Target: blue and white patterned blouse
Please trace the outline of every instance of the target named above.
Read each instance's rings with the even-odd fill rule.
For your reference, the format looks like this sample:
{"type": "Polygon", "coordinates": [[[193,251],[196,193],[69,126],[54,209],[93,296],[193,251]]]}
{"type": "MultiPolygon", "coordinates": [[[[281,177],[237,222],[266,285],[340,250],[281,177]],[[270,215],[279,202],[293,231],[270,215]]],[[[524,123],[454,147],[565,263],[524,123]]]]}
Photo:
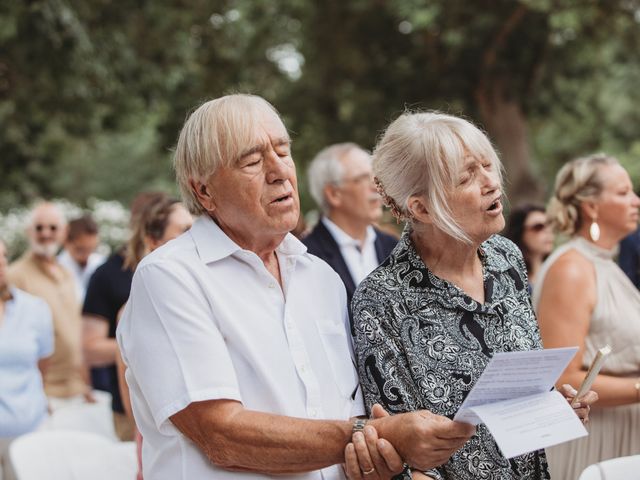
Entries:
{"type": "MultiPolygon", "coordinates": [[[[541,341],[527,286],[526,268],[521,253],[511,241],[496,235],[483,243],[479,252],[483,267],[485,303],[481,305],[453,284],[436,276],[428,270],[410,240],[410,228],[406,228],[400,241],[388,259],[361,283],[353,298],[354,345],[367,411],[375,403],[381,403],[391,414],[424,409],[452,418],[495,352],[541,349],[541,341]]],[[[507,460],[500,452],[492,436],[484,425],[479,425],[476,434],[444,465],[426,473],[437,479],[541,480],[550,478],[543,450],[507,460]]]]}

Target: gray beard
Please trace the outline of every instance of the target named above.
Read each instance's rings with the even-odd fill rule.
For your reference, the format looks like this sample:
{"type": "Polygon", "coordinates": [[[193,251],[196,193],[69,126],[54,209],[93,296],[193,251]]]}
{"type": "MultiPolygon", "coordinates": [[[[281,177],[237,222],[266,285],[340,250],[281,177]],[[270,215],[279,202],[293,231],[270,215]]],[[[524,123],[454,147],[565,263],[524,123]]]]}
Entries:
{"type": "Polygon", "coordinates": [[[56,255],[59,249],[60,249],[60,245],[56,243],[39,244],[30,240],[30,248],[36,255],[44,257],[48,259],[53,259],[56,255]]]}

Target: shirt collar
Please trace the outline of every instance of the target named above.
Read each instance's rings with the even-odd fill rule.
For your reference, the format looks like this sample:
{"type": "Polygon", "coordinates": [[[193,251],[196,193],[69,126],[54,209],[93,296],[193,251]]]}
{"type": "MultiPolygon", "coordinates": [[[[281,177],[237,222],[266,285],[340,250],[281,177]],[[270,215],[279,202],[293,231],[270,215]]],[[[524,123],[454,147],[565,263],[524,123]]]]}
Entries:
{"type": "Polygon", "coordinates": [[[25,252],[22,258],[25,258],[29,262],[44,275],[58,284],[66,278],[72,278],[73,273],[59,263],[57,256],[54,259],[54,263],[58,266],[57,273],[53,273],[53,271],[46,266],[47,262],[30,249],[25,252]]]}
{"type": "MultiPolygon", "coordinates": [[[[322,217],[321,220],[326,228],[328,229],[336,242],[340,247],[353,246],[360,248],[360,242],[349,235],[327,217],[322,217]]],[[[370,225],[366,228],[366,234],[364,244],[366,245],[374,243],[377,235],[374,228],[370,225]]]]}
{"type": "MultiPolygon", "coordinates": [[[[400,240],[391,255],[396,259],[400,258],[405,260],[394,262],[394,268],[406,270],[406,262],[408,261],[411,269],[415,269],[427,277],[434,296],[445,308],[452,308],[451,301],[452,297],[468,299],[467,301],[459,303],[460,307],[470,311],[487,312],[491,307],[497,298],[487,298],[484,304],[480,304],[472,299],[453,284],[434,275],[426,266],[416,250],[410,237],[412,226],[408,223],[405,227],[400,240]]],[[[493,282],[493,278],[498,278],[504,272],[512,268],[509,258],[512,253],[500,248],[500,242],[495,241],[494,235],[480,245],[479,253],[483,266],[483,280],[493,282]]]]}
{"type": "MultiPolygon", "coordinates": [[[[493,235],[479,246],[478,253],[483,265],[483,270],[497,273],[504,272],[510,269],[511,265],[506,257],[507,253],[499,249],[492,240],[493,235]]],[[[412,230],[411,224],[407,223],[403,231],[401,239],[398,245],[400,246],[399,252],[407,252],[413,264],[422,268],[427,268],[417,252],[410,237],[412,230]]]]}
{"type": "MultiPolygon", "coordinates": [[[[237,252],[244,250],[227,236],[212,218],[207,215],[202,215],[197,218],[189,231],[195,244],[198,254],[204,263],[209,263],[217,261],[230,256],[237,252]]],[[[287,256],[307,256],[307,247],[289,232],[285,237],[281,243],[276,249],[277,253],[287,256]]]]}

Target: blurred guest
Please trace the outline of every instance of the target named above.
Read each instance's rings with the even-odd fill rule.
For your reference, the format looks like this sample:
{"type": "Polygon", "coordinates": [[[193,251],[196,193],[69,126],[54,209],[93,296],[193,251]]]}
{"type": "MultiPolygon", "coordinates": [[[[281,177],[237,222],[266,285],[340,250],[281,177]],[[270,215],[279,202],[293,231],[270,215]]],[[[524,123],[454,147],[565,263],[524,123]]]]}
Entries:
{"type": "Polygon", "coordinates": [[[382,217],[382,203],[372,180],[371,155],[354,143],[342,143],[329,146],[318,153],[309,166],[308,175],[311,195],[324,214],[315,227],[303,240],[310,253],[324,260],[338,273],[346,287],[348,304],[350,305],[353,294],[358,284],[390,254],[397,242],[396,238],[377,229],[372,225],[382,217]]]}
{"type": "Polygon", "coordinates": [[[510,212],[508,224],[504,232],[504,236],[514,242],[522,252],[528,274],[530,289],[534,285],[539,268],[553,249],[554,241],[554,235],[543,206],[527,204],[516,208],[510,212]]]}
{"type": "MultiPolygon", "coordinates": [[[[374,151],[373,168],[381,195],[396,217],[408,222],[401,239],[389,257],[360,284],[353,298],[354,348],[367,408],[379,403],[394,414],[424,409],[449,418],[453,417],[495,352],[536,350],[543,347],[527,290],[525,265],[521,253],[511,241],[497,235],[504,227],[502,199],[502,165],[488,138],[475,126],[461,118],[431,112],[403,114],[389,126],[374,151]]],[[[536,451],[510,459],[504,458],[488,429],[480,424],[476,432],[451,459],[444,458],[441,466],[425,472],[428,478],[465,480],[488,479],[502,480],[513,479],[541,480],[549,478],[544,451],[536,451]]],[[[576,393],[567,387],[563,393],[568,397],[576,393]]],[[[413,478],[425,478],[422,474],[415,472],[413,478]]],[[[588,409],[577,412],[585,418],[588,409]]],[[[588,402],[595,400],[595,394],[591,393],[588,402]]]]}
{"type": "Polygon", "coordinates": [[[18,289],[9,286],[7,282],[7,252],[4,244],[0,239],[0,479],[3,479],[3,472],[9,469],[7,456],[9,443],[14,438],[37,429],[47,418],[47,400],[44,392],[41,370],[44,369],[45,359],[53,353],[54,343],[51,312],[45,301],[18,289]]]}
{"type": "Polygon", "coordinates": [[[37,205],[31,213],[28,230],[29,250],[9,267],[8,277],[11,284],[20,289],[45,300],[51,310],[53,321],[55,348],[44,377],[45,392],[51,399],[51,406],[55,408],[78,400],[81,396],[89,394],[89,388],[84,381],[81,340],[81,324],[80,307],[76,292],[76,287],[73,275],[58,262],[56,256],[64,237],[65,220],[60,210],[52,203],[44,202],[37,205]]]}
{"type": "MultiPolygon", "coordinates": [[[[127,246],[125,265],[134,272],[138,264],[144,256],[169,241],[183,233],[190,228],[193,220],[189,212],[177,199],[166,197],[150,204],[138,215],[133,226],[133,231],[127,246]]],[[[116,360],[120,393],[124,409],[131,422],[134,420],[132,413],[128,387],[125,380],[125,372],[126,368],[118,352],[116,360]]],[[[141,449],[138,447],[138,454],[139,466],[138,479],[142,479],[141,458],[141,449]]],[[[136,434],[136,439],[139,447],[141,443],[141,436],[136,434]]]]}
{"type": "MultiPolygon", "coordinates": [[[[91,374],[93,387],[111,393],[116,432],[121,439],[133,440],[133,426],[125,415],[119,392],[116,367],[115,365],[117,348],[115,333],[118,312],[128,299],[133,274],[133,270],[125,266],[125,249],[121,248],[111,255],[104,264],[98,267],[90,279],[83,307],[83,346],[86,362],[92,367],[91,374]]],[[[131,205],[130,228],[136,224],[137,218],[147,205],[166,197],[166,194],[159,192],[142,192],[136,196],[131,205]]]]}
{"type": "Polygon", "coordinates": [[[571,237],[569,242],[557,249],[542,265],[533,296],[545,348],[579,346],[579,351],[561,377],[563,383],[580,384],[598,349],[608,344],[613,348],[593,386],[600,398],[598,408],[592,412],[592,423],[588,437],[548,449],[552,478],[575,479],[588,464],[616,457],[640,453],[640,293],[613,260],[618,243],[637,227],[640,199],[635,194],[628,174],[615,158],[598,154],[569,162],[557,174],[554,193],[548,208],[548,214],[556,230],[571,237]]]}
{"type": "Polygon", "coordinates": [[[620,242],[619,264],[622,269],[636,287],[636,288],[640,289],[640,227],[634,232],[625,238],[620,242]]]}
{"type": "Polygon", "coordinates": [[[301,240],[309,234],[309,228],[304,217],[304,215],[300,214],[298,221],[295,227],[291,232],[295,237],[301,240]]]}
{"type": "Polygon", "coordinates": [[[136,267],[143,257],[165,243],[175,238],[186,231],[191,227],[193,220],[189,212],[179,200],[166,196],[149,203],[137,217],[133,225],[133,230],[126,249],[125,267],[135,271],[136,267]]]}
{"type": "Polygon", "coordinates": [[[79,301],[83,304],[87,287],[90,279],[97,267],[104,263],[105,257],[95,251],[99,243],[98,226],[91,216],[85,215],[69,222],[67,226],[66,238],[63,251],[58,256],[58,262],[73,273],[75,279],[79,301]]]}

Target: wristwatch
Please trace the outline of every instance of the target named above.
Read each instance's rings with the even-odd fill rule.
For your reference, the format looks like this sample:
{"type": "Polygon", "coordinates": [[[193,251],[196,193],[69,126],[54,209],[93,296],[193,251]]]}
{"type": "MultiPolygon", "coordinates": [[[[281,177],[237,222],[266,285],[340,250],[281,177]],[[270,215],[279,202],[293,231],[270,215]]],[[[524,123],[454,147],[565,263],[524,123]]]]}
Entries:
{"type": "Polygon", "coordinates": [[[364,428],[368,422],[368,420],[363,418],[357,418],[353,420],[352,430],[352,434],[353,434],[357,432],[362,432],[364,428]]]}

